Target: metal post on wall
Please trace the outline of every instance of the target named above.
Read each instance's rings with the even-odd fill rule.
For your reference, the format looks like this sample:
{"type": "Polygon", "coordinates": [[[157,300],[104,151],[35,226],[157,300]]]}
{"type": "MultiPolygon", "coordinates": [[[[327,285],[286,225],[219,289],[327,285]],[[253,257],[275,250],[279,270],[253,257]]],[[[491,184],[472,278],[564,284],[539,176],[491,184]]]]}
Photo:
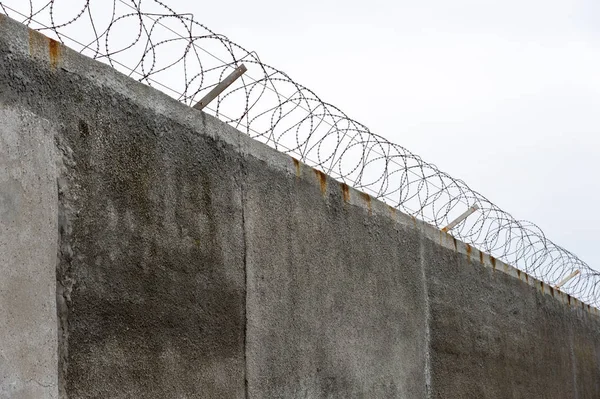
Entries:
{"type": "Polygon", "coordinates": [[[576,270],[567,276],[556,285],[555,288],[558,289],[564,285],[569,281],[580,273],[580,270],[578,269],[576,270]]]}
{"type": "Polygon", "coordinates": [[[226,89],[236,80],[245,73],[248,69],[242,64],[238,67],[222,81],[218,84],[197,103],[193,107],[193,108],[201,110],[209,104],[213,100],[218,96],[226,89]]]}
{"type": "Polygon", "coordinates": [[[473,213],[477,210],[479,209],[477,205],[474,205],[445,227],[441,230],[444,232],[447,232],[455,227],[473,213]]]}

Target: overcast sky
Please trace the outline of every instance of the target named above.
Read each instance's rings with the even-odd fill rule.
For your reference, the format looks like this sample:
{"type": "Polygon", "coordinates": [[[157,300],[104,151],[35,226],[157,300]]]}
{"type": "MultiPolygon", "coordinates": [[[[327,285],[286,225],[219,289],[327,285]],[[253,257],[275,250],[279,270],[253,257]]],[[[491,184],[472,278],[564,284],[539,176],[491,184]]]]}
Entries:
{"type": "Polygon", "coordinates": [[[320,1],[285,2],[270,0],[215,2],[169,1],[179,12],[192,11],[197,20],[251,50],[257,51],[263,61],[280,69],[380,135],[407,148],[454,176],[460,178],[518,219],[529,220],[539,225],[550,239],[572,251],[596,269],[600,269],[600,257],[595,249],[599,245],[600,217],[594,210],[600,194],[598,145],[600,128],[600,1],[483,1],[479,0],[431,1],[320,1]]]}
{"type": "MultiPolygon", "coordinates": [[[[407,148],[451,175],[461,179],[516,218],[532,221],[540,226],[551,240],[573,252],[600,271],[600,256],[595,252],[600,231],[600,217],[594,210],[600,192],[598,151],[600,120],[600,1],[511,0],[497,1],[467,0],[441,1],[349,1],[306,0],[299,2],[265,0],[216,2],[206,1],[163,0],[178,13],[193,13],[197,21],[259,55],[262,61],[281,70],[376,133],[407,148]]],[[[65,22],[76,16],[85,0],[55,0],[65,22]]],[[[95,23],[112,18],[110,2],[94,1],[93,6],[95,23]]],[[[28,8],[28,2],[17,0],[5,1],[16,6],[28,8]]],[[[116,42],[128,41],[115,30],[112,37],[116,42]]],[[[89,21],[81,17],[82,28],[89,29],[89,21]]],[[[137,28],[128,21],[124,26],[137,28]]]]}

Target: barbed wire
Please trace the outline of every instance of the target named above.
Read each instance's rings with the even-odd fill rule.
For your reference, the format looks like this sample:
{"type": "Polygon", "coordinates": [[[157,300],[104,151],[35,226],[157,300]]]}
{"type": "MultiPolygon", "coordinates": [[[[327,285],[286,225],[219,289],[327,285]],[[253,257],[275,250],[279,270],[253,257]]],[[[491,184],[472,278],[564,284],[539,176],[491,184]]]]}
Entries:
{"type": "Polygon", "coordinates": [[[517,220],[461,181],[453,178],[406,149],[372,132],[364,125],[349,117],[338,108],[321,100],[314,92],[293,80],[285,73],[261,61],[257,55],[197,22],[191,14],[179,14],[160,0],[0,0],[0,11],[92,58],[99,60],[144,83],[156,87],[185,104],[193,105],[237,67],[243,63],[249,70],[212,103],[207,111],[248,135],[296,158],[410,215],[442,229],[468,208],[477,207],[476,212],[450,231],[455,237],[553,286],[566,277],[580,271],[560,289],[587,303],[600,307],[600,274],[572,253],[549,240],[538,226],[528,221],[517,220]]]}

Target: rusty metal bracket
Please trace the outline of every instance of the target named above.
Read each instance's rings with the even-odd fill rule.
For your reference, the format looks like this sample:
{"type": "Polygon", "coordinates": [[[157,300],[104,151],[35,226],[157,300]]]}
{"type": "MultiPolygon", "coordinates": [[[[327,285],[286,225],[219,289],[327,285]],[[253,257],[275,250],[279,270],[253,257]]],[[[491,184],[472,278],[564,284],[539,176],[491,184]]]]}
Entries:
{"type": "Polygon", "coordinates": [[[473,213],[477,210],[479,209],[477,205],[474,205],[445,227],[441,230],[444,232],[447,232],[455,227],[473,213]]]}
{"type": "Polygon", "coordinates": [[[567,276],[556,285],[555,288],[558,289],[564,285],[573,278],[577,276],[580,272],[580,270],[578,269],[576,270],[567,276]]]}
{"type": "Polygon", "coordinates": [[[218,96],[226,89],[236,80],[245,73],[248,69],[242,64],[238,67],[222,81],[218,84],[197,103],[193,107],[193,108],[201,110],[209,104],[213,100],[218,96]]]}

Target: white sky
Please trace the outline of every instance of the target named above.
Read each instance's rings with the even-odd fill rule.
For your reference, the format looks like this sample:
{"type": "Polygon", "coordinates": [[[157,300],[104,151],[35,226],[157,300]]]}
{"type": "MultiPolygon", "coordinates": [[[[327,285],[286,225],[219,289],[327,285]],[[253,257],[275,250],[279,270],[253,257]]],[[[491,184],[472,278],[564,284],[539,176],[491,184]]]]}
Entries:
{"type": "MultiPolygon", "coordinates": [[[[595,177],[600,168],[600,158],[595,156],[600,139],[600,1],[515,0],[493,1],[471,0],[437,1],[319,1],[285,2],[272,0],[191,2],[182,0],[163,0],[178,13],[193,13],[197,21],[260,55],[262,61],[281,70],[376,133],[403,146],[467,184],[518,219],[529,220],[539,225],[550,239],[574,253],[600,271],[600,256],[594,250],[600,230],[600,216],[592,210],[600,193],[600,181],[595,177]]],[[[110,2],[95,1],[93,10],[97,22],[104,16],[110,21],[110,2]]],[[[54,0],[76,16],[84,0],[54,0]]],[[[126,42],[126,37],[115,33],[112,37],[115,42],[126,42]]],[[[15,5],[28,6],[23,0],[2,0],[15,5]]],[[[64,14],[65,22],[72,16],[64,14]]]]}
{"type": "Polygon", "coordinates": [[[600,2],[596,1],[483,1],[479,0],[431,1],[318,1],[286,2],[267,0],[192,3],[181,0],[169,0],[178,12],[191,11],[198,21],[260,55],[262,61],[275,66],[378,134],[407,148],[455,177],[460,178],[518,219],[526,219],[538,224],[549,238],[577,255],[593,267],[600,270],[600,256],[595,250],[600,234],[600,216],[593,210],[600,196],[600,156],[600,2]]]}

